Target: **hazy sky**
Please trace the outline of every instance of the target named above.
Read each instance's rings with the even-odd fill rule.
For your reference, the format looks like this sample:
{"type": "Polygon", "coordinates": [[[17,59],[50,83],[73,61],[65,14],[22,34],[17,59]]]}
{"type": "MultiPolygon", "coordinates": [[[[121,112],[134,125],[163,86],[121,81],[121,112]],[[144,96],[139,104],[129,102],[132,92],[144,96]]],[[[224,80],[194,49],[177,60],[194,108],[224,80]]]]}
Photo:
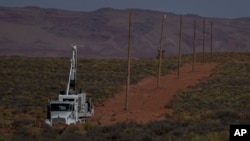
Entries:
{"type": "Polygon", "coordinates": [[[71,10],[80,11],[92,11],[100,8],[109,7],[120,9],[131,8],[135,8],[155,10],[159,11],[172,12],[178,14],[196,14],[201,16],[214,17],[233,18],[246,17],[250,17],[250,0],[0,0],[0,6],[22,7],[25,6],[37,6],[45,8],[54,8],[71,10]]]}

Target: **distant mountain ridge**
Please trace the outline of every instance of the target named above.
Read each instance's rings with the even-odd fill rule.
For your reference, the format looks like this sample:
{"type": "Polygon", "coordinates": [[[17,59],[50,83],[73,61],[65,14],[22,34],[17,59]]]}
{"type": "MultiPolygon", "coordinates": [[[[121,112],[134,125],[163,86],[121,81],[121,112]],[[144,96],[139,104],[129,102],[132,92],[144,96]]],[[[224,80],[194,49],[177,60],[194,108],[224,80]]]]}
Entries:
{"type": "MultiPolygon", "coordinates": [[[[20,8],[4,7],[0,7],[0,55],[42,56],[47,57],[70,56],[71,52],[70,44],[79,44],[79,55],[82,57],[115,57],[124,58],[127,56],[128,36],[128,12],[132,13],[133,35],[132,56],[136,58],[151,58],[156,57],[159,45],[161,26],[161,18],[164,13],[159,11],[136,9],[131,9],[121,10],[109,8],[104,8],[91,12],[70,11],[57,9],[48,9],[36,7],[26,7],[20,8]]],[[[250,18],[227,19],[215,18],[206,18],[206,40],[205,44],[206,52],[210,51],[210,24],[212,21],[214,25],[213,32],[213,43],[214,51],[240,52],[245,52],[250,50],[250,18]]],[[[183,15],[183,28],[182,43],[183,47],[182,52],[186,54],[192,52],[193,42],[193,36],[194,20],[197,20],[197,37],[196,50],[200,52],[202,48],[202,21],[203,17],[191,14],[183,15]]],[[[166,55],[176,55],[178,52],[179,36],[179,15],[172,13],[166,13],[166,33],[163,45],[166,55]]]]}

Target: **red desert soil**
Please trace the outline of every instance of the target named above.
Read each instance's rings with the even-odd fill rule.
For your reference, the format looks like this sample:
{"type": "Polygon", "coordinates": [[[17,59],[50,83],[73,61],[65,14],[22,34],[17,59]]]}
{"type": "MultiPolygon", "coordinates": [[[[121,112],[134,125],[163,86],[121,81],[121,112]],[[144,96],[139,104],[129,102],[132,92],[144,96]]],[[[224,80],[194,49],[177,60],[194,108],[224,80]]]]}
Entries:
{"type": "Polygon", "coordinates": [[[135,85],[131,85],[130,89],[130,93],[128,97],[128,110],[124,110],[125,106],[125,89],[121,92],[116,94],[112,97],[108,98],[101,106],[95,107],[95,114],[91,121],[94,125],[110,125],[123,122],[128,122],[147,123],[151,121],[161,120],[164,119],[166,114],[171,114],[172,111],[169,109],[165,109],[164,106],[169,103],[175,94],[179,91],[185,90],[193,86],[202,81],[204,81],[212,75],[215,71],[217,64],[215,63],[195,63],[195,71],[192,71],[192,62],[181,67],[180,72],[180,79],[177,78],[177,70],[170,73],[166,75],[161,77],[160,86],[161,87],[157,88],[157,77],[149,77],[144,79],[135,85]]]}

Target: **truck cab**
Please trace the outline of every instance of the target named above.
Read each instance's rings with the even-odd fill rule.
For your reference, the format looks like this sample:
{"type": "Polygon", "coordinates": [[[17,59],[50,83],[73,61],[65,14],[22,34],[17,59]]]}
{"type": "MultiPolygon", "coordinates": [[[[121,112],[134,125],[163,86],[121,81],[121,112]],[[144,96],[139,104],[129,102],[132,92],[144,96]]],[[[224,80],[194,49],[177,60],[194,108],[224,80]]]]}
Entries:
{"type": "Polygon", "coordinates": [[[67,124],[67,125],[85,122],[86,119],[94,115],[94,108],[91,102],[91,99],[86,100],[86,95],[85,93],[81,93],[79,94],[69,95],[65,95],[59,94],[58,100],[55,101],[49,100],[47,106],[47,118],[45,122],[47,124],[51,126],[54,124],[67,124]]]}

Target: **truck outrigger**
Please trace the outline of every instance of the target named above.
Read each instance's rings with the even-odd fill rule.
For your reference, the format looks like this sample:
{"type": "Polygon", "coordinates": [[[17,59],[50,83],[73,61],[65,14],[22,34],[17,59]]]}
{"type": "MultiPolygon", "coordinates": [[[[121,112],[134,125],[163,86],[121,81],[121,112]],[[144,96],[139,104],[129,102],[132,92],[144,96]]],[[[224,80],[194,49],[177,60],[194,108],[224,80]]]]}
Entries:
{"type": "Polygon", "coordinates": [[[86,93],[78,92],[76,89],[76,80],[77,60],[77,46],[73,44],[72,53],[71,64],[68,82],[66,90],[66,92],[61,91],[58,97],[58,100],[48,100],[47,106],[46,108],[47,114],[47,118],[45,121],[45,123],[51,126],[60,123],[68,125],[73,124],[85,122],[86,119],[92,117],[94,114],[94,107],[91,102],[91,99],[86,99],[86,93]]]}

